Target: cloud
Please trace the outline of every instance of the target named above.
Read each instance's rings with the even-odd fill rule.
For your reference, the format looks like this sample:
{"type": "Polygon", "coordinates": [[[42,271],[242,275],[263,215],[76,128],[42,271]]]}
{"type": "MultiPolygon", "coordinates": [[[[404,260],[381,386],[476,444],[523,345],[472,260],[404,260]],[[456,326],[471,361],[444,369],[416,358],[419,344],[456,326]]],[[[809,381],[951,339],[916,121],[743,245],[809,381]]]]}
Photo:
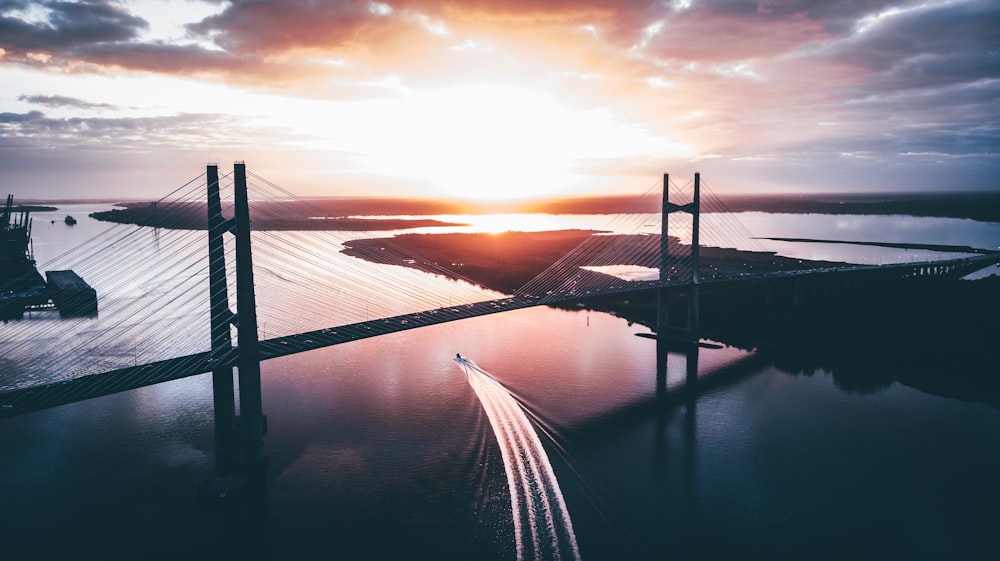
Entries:
{"type": "Polygon", "coordinates": [[[348,48],[363,48],[388,30],[393,20],[374,2],[335,1],[329,2],[284,2],[271,0],[255,1],[235,0],[221,13],[187,26],[191,33],[213,37],[218,45],[229,52],[271,54],[297,49],[311,49],[341,47],[348,48]]]}
{"type": "Polygon", "coordinates": [[[170,74],[203,74],[235,75],[252,72],[262,63],[257,57],[235,57],[228,53],[219,51],[211,51],[195,45],[172,45],[160,43],[124,44],[95,44],[76,49],[74,56],[93,64],[170,74]]]}
{"type": "Polygon", "coordinates": [[[989,46],[1000,45],[1000,4],[988,1],[967,1],[924,6],[881,16],[859,27],[856,32],[831,47],[831,56],[837,60],[868,69],[874,73],[869,83],[873,89],[888,90],[937,86],[1000,75],[1000,51],[989,46]]]}
{"type": "Polygon", "coordinates": [[[56,95],[19,95],[18,100],[27,102],[33,104],[54,108],[65,107],[83,109],[116,109],[115,105],[100,103],[93,103],[71,97],[56,95]]]}
{"type": "Polygon", "coordinates": [[[146,21],[129,13],[116,2],[93,1],[89,2],[71,2],[43,0],[36,2],[7,1],[0,5],[0,46],[9,58],[26,59],[30,53],[37,52],[49,53],[56,56],[66,55],[83,46],[105,43],[117,43],[132,40],[148,25],[146,21]],[[30,6],[47,13],[46,21],[31,22],[14,14],[19,10],[27,10],[30,6]]]}
{"type": "Polygon", "coordinates": [[[211,144],[230,146],[241,144],[231,139],[240,138],[234,131],[244,127],[235,119],[225,115],[207,114],[186,114],[155,117],[137,117],[99,118],[93,117],[53,118],[40,111],[30,111],[25,113],[5,112],[0,114],[0,148],[7,149],[15,148],[24,149],[60,146],[66,149],[94,148],[146,151],[165,147],[182,148],[194,145],[211,144]],[[224,130],[228,132],[212,134],[213,130],[224,130]]]}
{"type": "MultiPolygon", "coordinates": [[[[140,76],[160,74],[288,99],[337,100],[401,99],[470,84],[509,85],[539,93],[569,109],[608,112],[618,124],[693,148],[692,161],[713,154],[712,166],[789,166],[792,170],[811,169],[825,159],[850,167],[864,162],[966,162],[994,170],[1000,139],[1000,5],[993,0],[758,0],[622,1],[613,0],[325,1],[238,0],[218,3],[213,15],[186,24],[187,37],[170,43],[142,39],[148,22],[118,3],[0,0],[0,66],[47,70],[46,76],[94,74],[140,76]]],[[[144,113],[172,113],[165,116],[57,119],[22,106],[0,116],[0,145],[126,148],[140,150],[143,144],[182,150],[185,142],[239,145],[241,133],[263,146],[289,146],[288,131],[264,130],[186,98],[184,107],[143,107],[144,113]],[[225,138],[213,131],[222,128],[231,131],[225,138]]],[[[116,95],[116,107],[68,88],[45,95],[23,95],[16,99],[49,111],[137,108],[116,95]]],[[[641,153],[579,163],[580,171],[602,176],[656,169],[658,154],[641,153]]],[[[372,128],[401,126],[398,122],[372,122],[372,128]]],[[[310,146],[334,145],[318,137],[310,146]]],[[[45,91],[25,85],[20,91],[45,91]]]]}
{"type": "Polygon", "coordinates": [[[8,112],[0,113],[0,125],[19,125],[23,123],[27,123],[44,119],[44,114],[39,111],[30,111],[32,112],[21,114],[8,112]]]}

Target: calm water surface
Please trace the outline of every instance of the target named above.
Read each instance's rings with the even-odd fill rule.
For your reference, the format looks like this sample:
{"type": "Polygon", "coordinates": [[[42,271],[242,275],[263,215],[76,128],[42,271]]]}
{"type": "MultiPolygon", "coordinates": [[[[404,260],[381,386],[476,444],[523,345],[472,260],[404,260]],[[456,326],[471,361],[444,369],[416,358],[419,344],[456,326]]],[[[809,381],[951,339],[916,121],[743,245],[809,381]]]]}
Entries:
{"type": "MultiPolygon", "coordinates": [[[[5,560],[89,557],[108,559],[247,558],[298,559],[515,559],[514,529],[503,461],[487,416],[453,357],[459,351],[501,381],[529,411],[565,496],[582,559],[995,559],[1000,547],[995,530],[1000,519],[1000,410],[931,395],[897,384],[869,394],[843,389],[830,370],[789,374],[759,357],[730,347],[700,349],[696,393],[683,396],[688,358],[675,352],[668,356],[665,389],[657,387],[655,342],[635,335],[648,330],[608,314],[535,308],[418,329],[273,360],[262,364],[263,399],[270,429],[265,441],[270,463],[267,503],[261,514],[224,516],[198,508],[194,489],[213,472],[211,380],[204,375],[0,421],[0,522],[5,560]]],[[[80,222],[74,230],[36,218],[37,256],[100,227],[72,210],[80,222]]],[[[34,318],[0,326],[2,338],[12,337],[34,318]]]]}

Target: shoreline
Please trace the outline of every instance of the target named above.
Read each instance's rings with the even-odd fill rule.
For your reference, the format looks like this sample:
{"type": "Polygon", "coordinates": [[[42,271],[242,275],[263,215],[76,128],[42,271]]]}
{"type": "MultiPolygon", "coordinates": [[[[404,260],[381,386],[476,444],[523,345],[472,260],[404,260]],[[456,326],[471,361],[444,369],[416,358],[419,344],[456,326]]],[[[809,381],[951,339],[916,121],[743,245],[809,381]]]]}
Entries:
{"type": "MultiPolygon", "coordinates": [[[[428,227],[459,227],[467,224],[425,218],[371,218],[343,215],[302,216],[299,206],[279,203],[255,203],[251,210],[251,220],[256,230],[283,231],[374,231],[399,230],[428,227]]],[[[110,210],[91,213],[90,217],[100,221],[149,227],[184,230],[207,230],[207,206],[203,203],[134,203],[110,210]]],[[[318,214],[324,209],[317,209],[318,214]]]]}
{"type": "MultiPolygon", "coordinates": [[[[277,215],[301,225],[307,220],[301,216],[302,204],[309,206],[317,217],[360,220],[359,217],[372,216],[384,220],[401,220],[406,216],[507,214],[518,213],[568,215],[590,214],[659,213],[661,200],[657,197],[634,195],[609,195],[501,203],[370,197],[305,198],[297,202],[255,203],[255,207],[263,207],[268,215],[277,215]]],[[[961,193],[825,194],[764,195],[729,195],[717,199],[726,212],[763,212],[775,214],[888,215],[968,219],[989,222],[1000,222],[1000,192],[967,192],[961,193]]],[[[204,220],[205,204],[201,202],[83,200],[77,199],[64,204],[103,203],[118,207],[115,214],[96,213],[99,220],[160,227],[197,228],[204,220]],[[166,207],[179,214],[175,217],[158,216],[148,210],[166,207]],[[186,226],[171,226],[179,222],[186,226]]],[[[340,229],[332,219],[311,221],[322,222],[331,230],[340,229]]],[[[313,224],[309,229],[322,229],[313,224]]]]}
{"type": "Polygon", "coordinates": [[[958,245],[903,243],[879,242],[872,242],[841,240],[836,240],[805,238],[773,237],[762,237],[753,239],[759,239],[773,241],[796,242],[853,245],[906,249],[925,250],[941,252],[981,254],[987,254],[997,252],[994,250],[958,245]]]}
{"type": "MultiPolygon", "coordinates": [[[[600,233],[592,230],[556,230],[539,232],[463,233],[430,234],[408,233],[389,238],[366,238],[346,242],[342,253],[377,263],[401,265],[476,283],[484,287],[509,294],[520,288],[575,249],[593,256],[581,265],[592,266],[628,265],[651,268],[659,267],[659,236],[631,235],[594,235],[600,233]],[[418,254],[422,260],[409,259],[418,254]]],[[[838,264],[832,262],[803,260],[779,256],[772,252],[755,252],[705,246],[700,249],[703,275],[738,272],[748,267],[757,272],[828,267],[838,264]]],[[[585,291],[589,285],[601,285],[610,275],[595,271],[582,271],[575,283],[578,290],[585,291]]],[[[690,253],[690,246],[680,244],[677,238],[670,236],[668,242],[671,254],[684,255],[690,253]]]]}

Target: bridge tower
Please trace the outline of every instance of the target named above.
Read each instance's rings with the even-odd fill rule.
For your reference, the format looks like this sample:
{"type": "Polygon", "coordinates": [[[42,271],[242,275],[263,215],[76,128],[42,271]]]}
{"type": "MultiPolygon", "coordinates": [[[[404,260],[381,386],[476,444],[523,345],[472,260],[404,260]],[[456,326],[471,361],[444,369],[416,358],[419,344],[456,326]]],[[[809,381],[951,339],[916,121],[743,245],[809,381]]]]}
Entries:
{"type": "Polygon", "coordinates": [[[662,339],[669,336],[690,342],[698,342],[700,330],[700,278],[699,274],[700,264],[700,173],[695,173],[693,198],[690,203],[682,205],[671,203],[669,196],[669,174],[664,174],[661,214],[661,225],[659,279],[661,283],[658,294],[657,317],[657,336],[662,339]],[[669,215],[675,212],[688,212],[692,217],[691,252],[690,260],[691,276],[687,297],[688,309],[686,325],[678,326],[669,324],[668,312],[671,291],[676,293],[676,289],[669,289],[664,285],[668,280],[671,264],[675,259],[669,253],[669,215]]]}
{"type": "Polygon", "coordinates": [[[222,363],[231,364],[234,354],[239,378],[239,415],[236,406],[233,366],[222,366],[213,370],[213,391],[216,447],[216,476],[202,484],[202,499],[221,501],[233,497],[249,483],[261,483],[268,459],[264,454],[263,437],[266,431],[266,419],[262,411],[259,352],[250,234],[249,206],[244,162],[235,162],[234,167],[234,218],[226,219],[222,213],[217,164],[207,165],[207,201],[211,334],[211,348],[214,357],[222,363]],[[226,232],[235,236],[235,255],[237,312],[232,313],[229,303],[224,240],[226,232]],[[231,326],[237,328],[237,346],[232,345],[231,326]]]}
{"type": "Polygon", "coordinates": [[[700,320],[699,272],[700,268],[700,173],[695,173],[693,198],[689,204],[678,205],[671,202],[669,196],[669,174],[663,174],[659,276],[661,285],[658,291],[656,336],[656,366],[657,374],[656,389],[658,398],[665,398],[667,390],[667,375],[668,341],[672,344],[679,344],[686,358],[685,389],[688,393],[688,417],[693,420],[694,397],[698,371],[700,320]],[[678,288],[667,288],[671,264],[678,260],[669,253],[669,215],[675,212],[686,212],[692,215],[691,252],[690,256],[691,276],[686,300],[688,307],[685,326],[670,325],[668,313],[672,296],[676,296],[678,288]]]}

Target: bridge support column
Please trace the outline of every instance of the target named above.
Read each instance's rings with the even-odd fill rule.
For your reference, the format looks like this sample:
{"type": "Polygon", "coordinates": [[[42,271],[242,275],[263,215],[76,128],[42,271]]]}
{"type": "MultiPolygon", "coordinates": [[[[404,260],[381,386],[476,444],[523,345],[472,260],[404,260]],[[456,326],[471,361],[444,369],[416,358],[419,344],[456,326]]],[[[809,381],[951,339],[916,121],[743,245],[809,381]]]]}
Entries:
{"type": "Polygon", "coordinates": [[[686,359],[685,368],[685,390],[693,394],[696,390],[698,379],[698,365],[700,348],[696,341],[692,342],[662,337],[656,337],[656,395],[657,399],[664,399],[667,395],[667,366],[669,353],[672,346],[674,351],[683,353],[686,359]]]}
{"type": "Polygon", "coordinates": [[[656,393],[657,401],[659,402],[665,399],[667,394],[667,370],[669,350],[667,344],[667,338],[663,336],[659,336],[659,331],[656,340],[656,393]]]}
{"type": "MultiPolygon", "coordinates": [[[[222,214],[219,189],[218,166],[213,164],[207,167],[208,192],[207,197],[208,220],[209,278],[211,329],[211,348],[216,360],[222,360],[232,351],[231,328],[233,315],[229,307],[224,242],[224,236],[229,226],[222,214]]],[[[235,474],[238,466],[238,441],[235,432],[235,402],[233,377],[234,373],[231,365],[213,369],[213,388],[216,458],[216,467],[218,476],[229,476],[235,474]]]]}
{"type": "Polygon", "coordinates": [[[244,162],[236,162],[234,168],[236,267],[238,362],[240,406],[241,456],[243,470],[253,472],[262,471],[266,466],[263,441],[266,420],[262,411],[259,350],[251,245],[249,207],[244,162]]]}
{"type": "Polygon", "coordinates": [[[200,488],[201,500],[207,503],[227,502],[262,488],[267,459],[264,453],[263,437],[266,431],[266,419],[262,411],[259,352],[250,234],[249,207],[244,163],[238,161],[234,166],[235,217],[227,220],[222,215],[217,165],[208,165],[208,195],[209,267],[212,351],[214,359],[228,365],[233,363],[234,353],[239,377],[239,414],[237,418],[233,366],[225,366],[213,370],[213,392],[216,446],[216,476],[203,483],[200,488]],[[229,304],[224,242],[224,235],[228,232],[235,234],[237,313],[232,313],[229,304]],[[232,345],[231,327],[234,323],[237,328],[237,346],[232,345]]]}
{"type": "Polygon", "coordinates": [[[667,281],[669,266],[669,235],[668,231],[670,208],[671,204],[669,200],[669,174],[663,173],[663,186],[661,210],[661,226],[660,249],[659,278],[661,285],[658,290],[657,313],[657,335],[658,339],[665,337],[668,324],[668,308],[669,302],[667,290],[663,283],[667,281]]]}
{"type": "Polygon", "coordinates": [[[662,286],[658,289],[657,322],[657,337],[665,337],[669,334],[677,334],[679,338],[697,343],[700,332],[700,199],[700,173],[695,173],[693,201],[681,206],[669,201],[669,175],[664,173],[661,218],[660,263],[659,279],[662,286]],[[679,328],[668,323],[669,292],[665,285],[669,279],[671,259],[669,252],[669,214],[679,211],[686,212],[692,215],[691,261],[691,276],[688,292],[688,304],[687,325],[679,328]]]}
{"type": "Polygon", "coordinates": [[[697,342],[700,336],[700,204],[700,173],[696,172],[694,176],[694,187],[693,200],[689,211],[692,215],[692,241],[691,246],[692,274],[690,290],[688,325],[689,334],[693,341],[697,342]]]}

